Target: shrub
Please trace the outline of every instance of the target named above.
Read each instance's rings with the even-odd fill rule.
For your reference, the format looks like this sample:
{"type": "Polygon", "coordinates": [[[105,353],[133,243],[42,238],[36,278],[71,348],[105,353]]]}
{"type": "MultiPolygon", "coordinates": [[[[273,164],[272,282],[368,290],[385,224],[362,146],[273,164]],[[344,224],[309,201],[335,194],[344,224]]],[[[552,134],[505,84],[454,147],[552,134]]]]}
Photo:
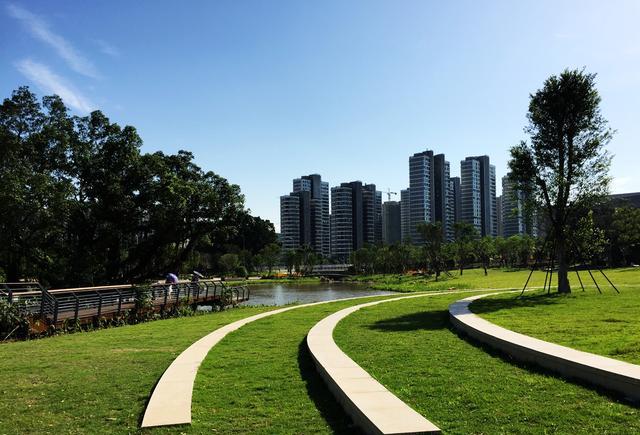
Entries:
{"type": "Polygon", "coordinates": [[[248,272],[246,268],[243,266],[241,265],[235,268],[235,274],[239,277],[245,278],[245,280],[248,276],[248,272]]]}
{"type": "Polygon", "coordinates": [[[151,319],[153,316],[153,303],[151,291],[148,286],[136,286],[135,303],[135,307],[131,313],[130,323],[135,323],[151,319]]]}
{"type": "Polygon", "coordinates": [[[0,300],[0,341],[3,341],[9,338],[27,338],[29,331],[29,321],[25,314],[20,310],[21,306],[20,303],[11,304],[4,300],[0,300]]]}

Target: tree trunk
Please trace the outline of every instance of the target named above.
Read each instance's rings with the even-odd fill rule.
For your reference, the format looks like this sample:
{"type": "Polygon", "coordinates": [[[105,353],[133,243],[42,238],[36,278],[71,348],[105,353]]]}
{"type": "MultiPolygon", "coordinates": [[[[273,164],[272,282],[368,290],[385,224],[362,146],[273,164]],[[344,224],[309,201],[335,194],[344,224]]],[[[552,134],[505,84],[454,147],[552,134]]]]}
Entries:
{"type": "Polygon", "coordinates": [[[571,293],[571,289],[568,278],[568,270],[569,268],[567,255],[566,250],[566,242],[562,235],[557,239],[556,244],[557,250],[558,272],[557,274],[558,278],[558,293],[562,293],[566,294],[571,293]]]}
{"type": "Polygon", "coordinates": [[[9,282],[18,282],[20,277],[19,269],[17,261],[15,261],[13,257],[12,257],[7,267],[6,272],[6,281],[9,282]]]}

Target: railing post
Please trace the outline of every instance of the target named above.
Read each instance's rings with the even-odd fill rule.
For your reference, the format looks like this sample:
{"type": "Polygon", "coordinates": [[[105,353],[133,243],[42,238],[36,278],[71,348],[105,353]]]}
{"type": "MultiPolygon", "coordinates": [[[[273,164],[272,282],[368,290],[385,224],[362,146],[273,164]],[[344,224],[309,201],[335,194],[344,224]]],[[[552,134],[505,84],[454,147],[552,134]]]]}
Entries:
{"type": "Polygon", "coordinates": [[[53,322],[54,328],[57,323],[59,311],[59,305],[58,301],[54,296],[53,298],[54,302],[53,322]]]}
{"type": "Polygon", "coordinates": [[[174,305],[178,305],[179,301],[180,291],[180,284],[176,284],[177,289],[176,298],[176,304],[174,305]]]}
{"type": "Polygon", "coordinates": [[[119,316],[121,312],[122,302],[122,294],[120,290],[118,289],[116,289],[116,290],[118,294],[118,302],[117,315],[119,316]]]}
{"type": "Polygon", "coordinates": [[[77,324],[78,321],[79,311],[79,300],[78,296],[74,293],[72,293],[76,301],[75,308],[75,316],[74,320],[77,324]]]}
{"type": "Polygon", "coordinates": [[[204,283],[205,289],[205,295],[204,300],[207,301],[208,299],[209,285],[208,283],[204,283]]]}
{"type": "Polygon", "coordinates": [[[98,320],[98,322],[101,316],[102,304],[102,294],[101,296],[100,292],[96,292],[99,298],[98,309],[97,314],[98,320]]]}
{"type": "Polygon", "coordinates": [[[44,320],[44,315],[45,297],[45,291],[42,287],[41,290],[41,296],[40,313],[40,317],[44,320]]]}
{"type": "Polygon", "coordinates": [[[169,287],[171,286],[164,285],[163,287],[164,289],[164,302],[162,307],[163,311],[167,303],[169,287]]]}
{"type": "Polygon", "coordinates": [[[11,304],[13,303],[13,292],[12,288],[9,287],[8,290],[8,303],[11,304]]]}

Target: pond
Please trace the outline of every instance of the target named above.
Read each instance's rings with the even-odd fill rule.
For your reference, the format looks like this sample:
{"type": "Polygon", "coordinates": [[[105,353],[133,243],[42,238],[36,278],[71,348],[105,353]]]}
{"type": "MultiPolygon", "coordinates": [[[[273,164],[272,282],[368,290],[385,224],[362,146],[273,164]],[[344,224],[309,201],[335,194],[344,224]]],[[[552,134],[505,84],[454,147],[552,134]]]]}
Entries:
{"type": "Polygon", "coordinates": [[[378,295],[387,295],[394,294],[394,292],[375,290],[363,284],[339,283],[303,284],[288,283],[286,284],[262,284],[250,286],[250,300],[243,305],[284,305],[295,302],[302,303],[308,303],[341,299],[361,296],[378,295]]]}

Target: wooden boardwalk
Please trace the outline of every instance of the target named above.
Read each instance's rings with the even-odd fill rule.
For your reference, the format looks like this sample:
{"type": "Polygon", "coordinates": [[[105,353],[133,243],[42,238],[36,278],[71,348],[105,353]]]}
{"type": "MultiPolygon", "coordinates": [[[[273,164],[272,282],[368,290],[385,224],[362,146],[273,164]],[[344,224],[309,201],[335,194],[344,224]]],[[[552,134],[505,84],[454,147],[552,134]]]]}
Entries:
{"type": "Polygon", "coordinates": [[[190,305],[216,304],[221,306],[241,303],[249,299],[250,295],[249,289],[245,286],[228,287],[223,281],[210,279],[197,281],[180,281],[174,284],[158,283],[146,286],[124,285],[59,289],[45,289],[37,283],[25,284],[0,284],[0,298],[4,298],[13,304],[17,304],[19,310],[30,318],[33,332],[41,332],[51,327],[58,328],[68,324],[87,324],[127,316],[134,309],[141,313],[166,312],[181,306],[190,305]]]}

